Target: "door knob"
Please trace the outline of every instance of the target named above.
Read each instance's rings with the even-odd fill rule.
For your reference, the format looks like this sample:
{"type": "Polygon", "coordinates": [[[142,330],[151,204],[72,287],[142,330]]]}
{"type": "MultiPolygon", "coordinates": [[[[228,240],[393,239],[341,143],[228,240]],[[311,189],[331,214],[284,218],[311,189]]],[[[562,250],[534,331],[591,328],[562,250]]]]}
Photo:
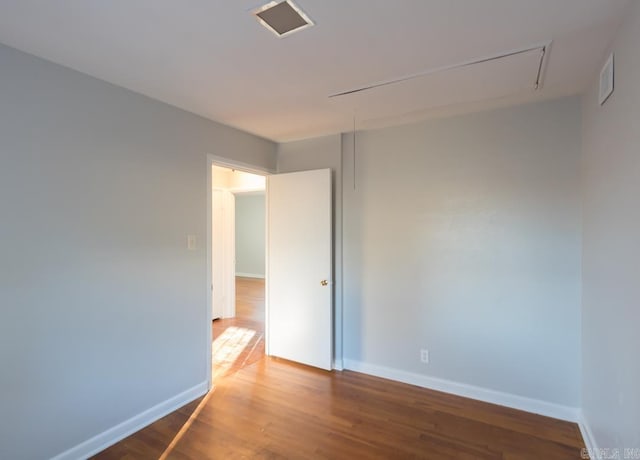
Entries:
{"type": "Polygon", "coordinates": [[[325,279],[326,280],[323,280],[319,283],[323,286],[327,286],[328,285],[328,281],[325,279]]]}

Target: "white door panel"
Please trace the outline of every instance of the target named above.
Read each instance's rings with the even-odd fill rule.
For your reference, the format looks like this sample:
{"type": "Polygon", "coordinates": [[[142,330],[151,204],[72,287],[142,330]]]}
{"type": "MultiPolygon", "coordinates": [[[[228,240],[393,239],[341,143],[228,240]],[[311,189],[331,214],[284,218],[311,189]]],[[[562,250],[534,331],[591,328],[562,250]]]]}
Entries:
{"type": "Polygon", "coordinates": [[[267,277],[267,350],[269,354],[305,364],[330,370],[332,361],[332,224],[331,170],[324,169],[268,176],[267,182],[268,270],[267,277]]]}

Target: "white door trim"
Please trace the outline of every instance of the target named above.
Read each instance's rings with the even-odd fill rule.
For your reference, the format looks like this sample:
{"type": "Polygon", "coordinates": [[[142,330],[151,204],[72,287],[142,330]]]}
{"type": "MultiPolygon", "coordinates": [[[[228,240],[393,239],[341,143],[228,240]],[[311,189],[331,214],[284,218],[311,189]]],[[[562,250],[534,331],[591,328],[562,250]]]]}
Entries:
{"type": "Polygon", "coordinates": [[[213,186],[212,191],[214,197],[212,209],[214,213],[212,221],[212,235],[218,241],[212,241],[213,260],[212,264],[212,302],[213,318],[231,318],[235,316],[235,195],[227,189],[213,186]],[[215,193],[219,193],[217,202],[215,193]],[[217,267],[221,270],[216,271],[217,267]]]}
{"type": "Polygon", "coordinates": [[[206,342],[204,345],[206,352],[206,372],[207,386],[208,390],[212,390],[212,329],[211,325],[212,321],[212,281],[212,184],[212,166],[214,165],[235,169],[242,171],[266,176],[277,172],[267,168],[261,168],[238,161],[211,154],[207,154],[207,176],[206,201],[207,205],[206,214],[206,287],[206,306],[205,310],[206,342]]]}

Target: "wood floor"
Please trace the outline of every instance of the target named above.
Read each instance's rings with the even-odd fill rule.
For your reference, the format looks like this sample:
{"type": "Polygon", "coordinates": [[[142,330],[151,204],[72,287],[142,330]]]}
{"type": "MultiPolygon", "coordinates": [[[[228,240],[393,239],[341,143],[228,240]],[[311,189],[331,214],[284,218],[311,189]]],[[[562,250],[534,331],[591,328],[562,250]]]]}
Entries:
{"type": "MultiPolygon", "coordinates": [[[[437,459],[579,459],[583,445],[577,425],[506,408],[347,371],[331,373],[273,358],[264,357],[260,351],[259,356],[249,353],[238,359],[235,365],[217,378],[214,391],[185,406],[99,454],[96,459],[241,459],[262,458],[407,459],[414,458],[437,459]]],[[[238,302],[244,302],[245,318],[214,324],[215,338],[227,327],[260,329],[260,313],[251,310],[261,306],[260,285],[256,281],[238,279],[238,302]]],[[[260,343],[252,335],[253,344],[260,343]]]]}
{"type": "Polygon", "coordinates": [[[265,351],[264,335],[265,289],[265,283],[264,279],[236,277],[236,318],[214,320],[212,324],[214,342],[212,348],[213,360],[212,364],[214,384],[218,383],[220,379],[256,362],[263,359],[265,351]]]}

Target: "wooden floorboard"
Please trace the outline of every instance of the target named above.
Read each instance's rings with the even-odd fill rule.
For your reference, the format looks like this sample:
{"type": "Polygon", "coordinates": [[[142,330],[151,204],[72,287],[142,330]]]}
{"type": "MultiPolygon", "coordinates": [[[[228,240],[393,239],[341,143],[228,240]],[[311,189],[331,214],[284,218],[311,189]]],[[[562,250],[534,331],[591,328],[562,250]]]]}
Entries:
{"type": "Polygon", "coordinates": [[[264,358],[264,340],[255,338],[263,335],[264,281],[238,278],[238,318],[214,322],[214,340],[230,327],[243,328],[256,331],[252,338],[252,352],[243,351],[237,361],[216,379],[214,390],[206,396],[185,406],[97,455],[95,459],[215,459],[254,458],[411,459],[579,459],[583,443],[577,425],[456,396],[348,371],[328,372],[273,358],[264,358]]]}

